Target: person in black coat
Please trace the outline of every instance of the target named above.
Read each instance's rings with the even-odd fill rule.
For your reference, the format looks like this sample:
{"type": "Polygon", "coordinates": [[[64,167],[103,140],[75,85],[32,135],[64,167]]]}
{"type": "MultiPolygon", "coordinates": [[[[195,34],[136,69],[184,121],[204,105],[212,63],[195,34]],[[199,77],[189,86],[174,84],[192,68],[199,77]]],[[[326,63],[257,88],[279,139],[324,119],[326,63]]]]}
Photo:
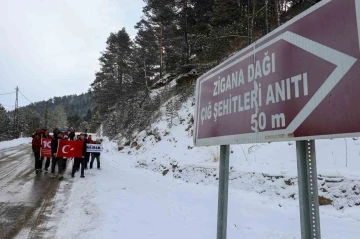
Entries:
{"type": "Polygon", "coordinates": [[[75,132],[74,128],[71,128],[71,132],[69,134],[69,138],[72,142],[74,140],[75,136],[75,132]]]}
{"type": "Polygon", "coordinates": [[[53,130],[53,136],[56,137],[60,131],[59,131],[57,127],[53,130]]]}
{"type": "Polygon", "coordinates": [[[87,145],[85,138],[85,136],[82,132],[80,135],[80,141],[81,139],[84,143],[83,146],[82,157],[80,158],[74,158],[74,162],[72,170],[72,177],[75,177],[75,173],[81,164],[81,176],[79,177],[83,178],[85,177],[84,173],[85,165],[85,161],[87,145]]]}
{"type": "MultiPolygon", "coordinates": [[[[86,152],[85,157],[85,170],[89,169],[88,168],[88,166],[90,159],[90,155],[91,153],[86,152]]],[[[91,140],[90,142],[88,136],[85,132],[84,136],[84,140],[85,144],[89,144],[87,143],[91,144],[92,142],[91,137],[90,140],[91,140]]]]}
{"type": "Polygon", "coordinates": [[[56,163],[58,166],[58,175],[60,180],[63,176],[63,158],[61,157],[57,157],[58,142],[61,138],[62,140],[62,132],[60,131],[58,131],[56,136],[55,134],[54,137],[51,142],[52,159],[51,168],[51,173],[52,173],[51,177],[55,177],[55,169],[56,163]]]}
{"type": "Polygon", "coordinates": [[[40,153],[42,145],[41,144],[41,140],[40,135],[38,132],[32,140],[32,146],[34,154],[35,160],[35,168],[36,174],[37,174],[41,172],[40,153]]]}

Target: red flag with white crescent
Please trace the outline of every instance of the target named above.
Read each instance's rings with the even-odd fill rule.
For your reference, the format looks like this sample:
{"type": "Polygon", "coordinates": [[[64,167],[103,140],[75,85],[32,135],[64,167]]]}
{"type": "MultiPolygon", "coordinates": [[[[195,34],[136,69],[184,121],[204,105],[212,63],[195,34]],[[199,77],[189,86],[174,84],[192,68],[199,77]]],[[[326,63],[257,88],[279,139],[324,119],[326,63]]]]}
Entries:
{"type": "Polygon", "coordinates": [[[63,140],[59,140],[59,143],[57,153],[57,157],[61,157],[72,158],[70,157],[80,158],[82,157],[83,147],[84,142],[82,141],[73,141],[63,140]]]}

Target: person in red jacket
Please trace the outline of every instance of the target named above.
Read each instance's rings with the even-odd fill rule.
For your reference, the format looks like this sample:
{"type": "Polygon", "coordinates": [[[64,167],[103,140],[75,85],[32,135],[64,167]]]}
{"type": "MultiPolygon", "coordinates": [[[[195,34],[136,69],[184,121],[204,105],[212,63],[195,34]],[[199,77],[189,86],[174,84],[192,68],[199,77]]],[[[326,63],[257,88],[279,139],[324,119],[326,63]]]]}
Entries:
{"type": "Polygon", "coordinates": [[[85,163],[86,151],[87,147],[86,143],[87,141],[84,134],[82,132],[80,135],[80,140],[84,141],[82,153],[82,157],[80,158],[74,158],[74,162],[72,170],[72,175],[73,179],[75,176],[75,172],[79,170],[78,169],[80,166],[81,164],[81,176],[79,177],[83,178],[85,177],[84,175],[85,163]]]}
{"type": "Polygon", "coordinates": [[[36,174],[39,174],[41,171],[41,164],[40,151],[42,146],[41,144],[41,140],[40,135],[41,134],[37,133],[36,134],[32,141],[32,146],[34,154],[35,160],[35,168],[36,174]]]}
{"type": "Polygon", "coordinates": [[[90,134],[88,137],[88,142],[89,144],[93,144],[92,136],[90,134]]]}
{"type": "MultiPolygon", "coordinates": [[[[45,173],[49,172],[48,171],[48,169],[50,165],[50,159],[52,158],[48,157],[46,158],[45,167],[45,173]]],[[[41,136],[44,138],[50,139],[52,138],[49,134],[49,130],[47,129],[45,129],[44,134],[41,136]]],[[[41,157],[41,169],[42,167],[44,157],[41,157]]]]}

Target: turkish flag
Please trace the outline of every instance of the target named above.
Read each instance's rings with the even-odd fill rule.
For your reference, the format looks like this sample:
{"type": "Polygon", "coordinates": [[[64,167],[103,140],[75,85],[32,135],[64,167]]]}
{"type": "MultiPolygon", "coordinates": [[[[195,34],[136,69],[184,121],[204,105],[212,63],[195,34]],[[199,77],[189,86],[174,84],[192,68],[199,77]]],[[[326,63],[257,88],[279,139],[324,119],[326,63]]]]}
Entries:
{"type": "Polygon", "coordinates": [[[43,157],[48,157],[48,158],[52,157],[51,152],[51,139],[46,138],[42,138],[41,141],[41,145],[42,145],[40,154],[42,158],[43,157]]]}
{"type": "Polygon", "coordinates": [[[73,141],[63,140],[59,140],[59,142],[57,152],[57,157],[61,157],[72,158],[70,157],[80,158],[82,157],[84,141],[73,141]]]}

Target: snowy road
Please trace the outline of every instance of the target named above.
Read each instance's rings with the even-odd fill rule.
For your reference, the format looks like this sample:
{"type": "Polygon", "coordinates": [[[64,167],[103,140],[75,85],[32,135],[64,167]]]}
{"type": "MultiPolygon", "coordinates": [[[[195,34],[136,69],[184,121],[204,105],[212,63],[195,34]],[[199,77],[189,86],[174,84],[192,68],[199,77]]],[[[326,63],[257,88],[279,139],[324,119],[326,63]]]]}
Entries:
{"type": "Polygon", "coordinates": [[[0,150],[0,238],[36,238],[38,233],[42,230],[39,226],[46,218],[42,217],[43,212],[48,207],[58,188],[59,184],[59,180],[51,179],[46,174],[38,175],[34,174],[34,160],[30,144],[0,150]]]}

